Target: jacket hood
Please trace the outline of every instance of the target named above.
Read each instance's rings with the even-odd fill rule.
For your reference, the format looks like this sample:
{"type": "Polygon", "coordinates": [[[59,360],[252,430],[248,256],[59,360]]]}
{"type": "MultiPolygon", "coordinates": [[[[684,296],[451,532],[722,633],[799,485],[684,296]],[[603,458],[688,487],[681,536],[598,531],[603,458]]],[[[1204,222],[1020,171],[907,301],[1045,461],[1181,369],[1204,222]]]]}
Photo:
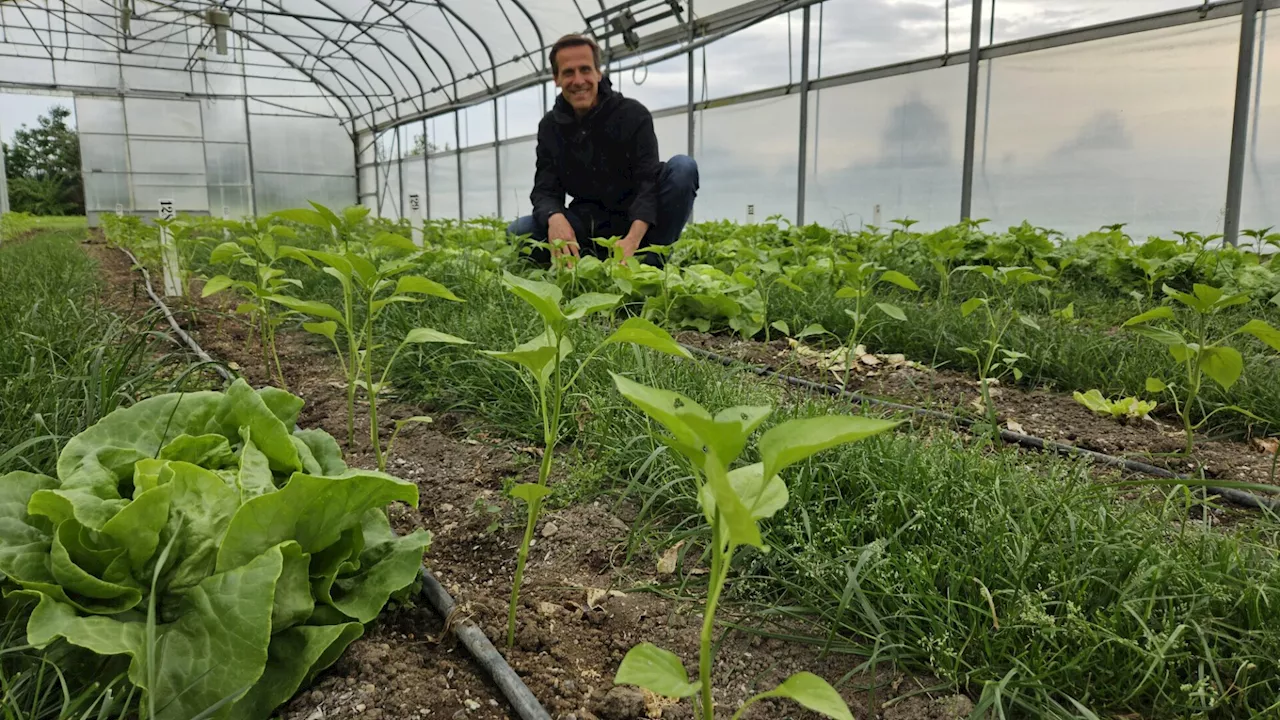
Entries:
{"type": "MultiPolygon", "coordinates": [[[[598,95],[596,104],[583,119],[587,119],[596,115],[608,106],[613,104],[621,96],[613,90],[611,81],[608,75],[604,75],[598,84],[598,95]]],[[[557,95],[551,112],[557,123],[570,124],[577,122],[578,118],[573,108],[561,93],[557,95]]]]}

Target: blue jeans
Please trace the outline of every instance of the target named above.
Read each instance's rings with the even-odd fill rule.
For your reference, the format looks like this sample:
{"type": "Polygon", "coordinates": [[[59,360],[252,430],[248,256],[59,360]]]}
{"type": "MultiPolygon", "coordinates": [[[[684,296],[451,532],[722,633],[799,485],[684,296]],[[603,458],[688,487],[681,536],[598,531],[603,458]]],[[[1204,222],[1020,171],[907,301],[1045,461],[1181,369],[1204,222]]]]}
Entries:
{"type": "MultiPolygon", "coordinates": [[[[641,241],[640,248],[652,245],[668,246],[677,241],[691,215],[695,198],[699,187],[699,174],[695,160],[685,155],[675,155],[665,163],[659,174],[657,222],[650,227],[641,241]]],[[[580,253],[593,255],[602,259],[608,257],[608,248],[592,242],[591,238],[623,237],[629,230],[631,223],[628,213],[611,211],[598,205],[574,200],[567,209],[565,216],[569,222],[579,243],[580,253]]],[[[523,216],[509,225],[508,233],[514,236],[528,236],[537,241],[545,241],[547,237],[547,226],[537,222],[535,216],[523,216]]],[[[550,265],[549,250],[535,247],[529,256],[536,264],[550,265]]],[[[642,262],[659,267],[663,266],[663,257],[658,254],[639,252],[642,262]]]]}

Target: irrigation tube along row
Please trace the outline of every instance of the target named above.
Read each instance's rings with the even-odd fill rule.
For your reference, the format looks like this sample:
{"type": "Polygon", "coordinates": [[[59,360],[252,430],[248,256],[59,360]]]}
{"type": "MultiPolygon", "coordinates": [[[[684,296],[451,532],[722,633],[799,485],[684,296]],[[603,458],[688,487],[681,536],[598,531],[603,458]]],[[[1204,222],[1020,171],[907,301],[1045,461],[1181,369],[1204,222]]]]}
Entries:
{"type": "MultiPolygon", "coordinates": [[[[447,630],[451,630],[480,666],[488,673],[521,720],[551,720],[550,716],[480,628],[467,619],[456,620],[458,606],[445,588],[424,564],[422,568],[423,581],[422,594],[445,624],[447,630]]],[[[142,275],[147,294],[164,315],[174,331],[198,358],[213,366],[226,381],[235,379],[224,365],[212,359],[194,339],[180,327],[170,308],[154,291],[148,272],[128,250],[120,248],[142,275]]]]}
{"type": "MultiPolygon", "coordinates": [[[[1093,462],[1159,478],[1183,481],[1190,485],[1203,486],[1206,490],[1242,507],[1280,511],[1280,498],[1263,497],[1243,490],[1206,485],[1197,478],[1146,463],[1052,441],[1002,428],[1000,432],[1004,441],[1029,449],[1050,452],[1066,456],[1083,457],[1093,462]]],[[[838,386],[820,383],[782,373],[768,367],[750,363],[700,348],[682,344],[688,350],[695,355],[718,362],[726,366],[741,366],[761,376],[772,377],[794,386],[842,398],[854,403],[866,404],[956,424],[967,429],[974,424],[972,420],[944,412],[897,403],[852,392],[838,386]]]]}

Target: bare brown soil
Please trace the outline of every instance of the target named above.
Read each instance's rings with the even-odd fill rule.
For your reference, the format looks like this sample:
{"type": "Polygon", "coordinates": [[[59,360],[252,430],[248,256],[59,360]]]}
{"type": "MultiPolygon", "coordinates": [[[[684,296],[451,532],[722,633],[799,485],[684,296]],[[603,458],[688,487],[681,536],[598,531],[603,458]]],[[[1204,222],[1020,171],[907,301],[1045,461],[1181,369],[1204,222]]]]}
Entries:
{"type": "MultiPolygon", "coordinates": [[[[1156,413],[1156,418],[1123,423],[1095,414],[1065,394],[1001,384],[992,390],[1002,426],[1030,435],[1115,456],[1138,460],[1194,476],[1202,469],[1206,478],[1265,484],[1278,484],[1271,474],[1276,448],[1274,440],[1262,439],[1240,442],[1197,437],[1194,453],[1188,457],[1171,457],[1184,449],[1185,439],[1179,420],[1156,413]]],[[[914,363],[885,361],[876,366],[860,365],[851,375],[847,390],[871,397],[950,413],[976,420],[982,419],[980,391],[975,378],[957,372],[927,368],[914,363]]],[[[843,376],[818,366],[798,353],[784,340],[767,343],[689,332],[678,336],[682,342],[793,376],[835,386],[843,384],[843,376]]]]}

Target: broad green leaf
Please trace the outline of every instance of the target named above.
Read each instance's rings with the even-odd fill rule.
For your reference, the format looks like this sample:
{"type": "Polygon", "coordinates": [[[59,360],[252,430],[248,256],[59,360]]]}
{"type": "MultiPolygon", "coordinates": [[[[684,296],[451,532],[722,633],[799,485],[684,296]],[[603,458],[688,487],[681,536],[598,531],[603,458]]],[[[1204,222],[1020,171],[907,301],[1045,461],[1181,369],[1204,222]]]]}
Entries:
{"type": "Polygon", "coordinates": [[[1148,325],[1135,325],[1130,329],[1138,334],[1165,345],[1174,347],[1187,344],[1185,338],[1178,332],[1164,328],[1148,325]]]}
{"type": "Polygon", "coordinates": [[[591,314],[600,313],[612,310],[622,299],[620,295],[590,292],[579,295],[565,305],[565,317],[570,320],[576,320],[591,314]]]}
{"type": "Polygon", "coordinates": [[[539,384],[545,386],[554,371],[557,362],[561,361],[572,352],[572,344],[567,337],[560,338],[560,346],[558,356],[555,346],[555,333],[549,326],[544,333],[518,346],[510,351],[480,351],[485,355],[523,366],[531,372],[539,384]]]}
{"type": "Polygon", "coordinates": [[[910,291],[920,291],[919,286],[909,277],[897,271],[891,270],[886,270],[880,276],[880,280],[889,282],[910,291]]]}
{"type": "Polygon", "coordinates": [[[1193,294],[1207,307],[1212,306],[1218,303],[1222,298],[1224,294],[1223,290],[1212,286],[1197,283],[1193,285],[1193,294]]]}
{"type": "Polygon", "coordinates": [[[305,322],[301,325],[305,331],[315,334],[321,335],[327,338],[332,342],[336,342],[335,336],[338,325],[335,321],[326,321],[322,322],[305,322]]]}
{"type": "Polygon", "coordinates": [[[550,495],[552,491],[549,487],[535,483],[521,483],[511,488],[510,495],[514,498],[522,499],[527,504],[532,505],[550,495]]]}
{"type": "Polygon", "coordinates": [[[615,676],[614,683],[634,685],[644,688],[660,696],[678,698],[690,697],[698,693],[701,687],[700,683],[690,682],[687,672],[678,656],[668,651],[646,642],[632,647],[623,659],[615,676]]]}
{"type": "Polygon", "coordinates": [[[305,300],[282,295],[272,295],[268,299],[289,309],[302,314],[334,321],[345,326],[345,318],[342,313],[330,305],[321,301],[305,300]]]}
{"type": "Polygon", "coordinates": [[[615,332],[605,340],[603,344],[611,344],[630,343],[644,346],[671,355],[692,359],[692,355],[686,349],[673,339],[669,333],[649,320],[639,317],[632,317],[622,323],[615,332]]]}
{"type": "MultiPolygon", "coordinates": [[[[279,408],[281,403],[288,401],[264,390],[261,394],[253,391],[243,379],[239,379],[228,388],[207,426],[207,431],[219,433],[229,438],[241,438],[241,428],[248,427],[257,446],[269,460],[273,470],[286,473],[302,469],[299,457],[289,438],[292,421],[286,426],[267,403],[267,398],[272,398],[272,404],[279,408]]],[[[286,412],[286,418],[295,419],[302,406],[298,398],[276,390],[294,401],[286,412]]]]}
{"type": "Polygon", "coordinates": [[[1147,392],[1156,393],[1162,393],[1167,389],[1167,385],[1159,379],[1154,377],[1147,377],[1145,383],[1145,388],[1147,392]]]}
{"type": "Polygon", "coordinates": [[[342,215],[344,220],[347,225],[356,225],[361,223],[371,212],[370,208],[360,205],[347,206],[342,211],[342,215]]]}
{"type": "Polygon", "coordinates": [[[240,457],[240,464],[236,477],[236,483],[242,503],[254,497],[276,491],[274,478],[267,458],[257,447],[251,437],[251,433],[246,427],[245,438],[240,457]]]}
{"type": "Polygon", "coordinates": [[[327,207],[313,201],[308,202],[325,220],[325,221],[335,228],[341,227],[343,223],[333,211],[327,207]]]}
{"type": "Polygon", "coordinates": [[[849,286],[844,286],[837,290],[835,297],[839,299],[851,299],[860,297],[863,295],[863,291],[857,288],[849,286]]]}
{"type": "Polygon", "coordinates": [[[180,435],[165,445],[159,452],[158,459],[185,462],[209,469],[218,469],[233,464],[236,458],[227,437],[214,433],[198,435],[180,435]]]}
{"type": "Polygon", "coordinates": [[[303,208],[296,208],[274,212],[273,215],[282,219],[321,228],[327,229],[331,227],[330,222],[322,215],[316,211],[303,208]]]}
{"type": "Polygon", "coordinates": [[[785,321],[779,320],[771,323],[770,325],[773,329],[777,330],[785,335],[790,335],[790,329],[788,324],[785,321]]]}
{"type": "Polygon", "coordinates": [[[272,632],[278,632],[306,621],[314,611],[315,603],[312,593],[309,572],[310,555],[302,552],[298,543],[286,542],[279,545],[282,561],[282,569],[274,592],[271,624],[272,632]]]}
{"type": "Polygon", "coordinates": [[[395,289],[395,294],[413,293],[431,296],[457,302],[464,302],[442,284],[424,277],[411,275],[398,278],[395,289]]]}
{"type": "Polygon", "coordinates": [[[377,316],[386,305],[403,303],[408,304],[422,302],[422,299],[405,295],[393,295],[393,296],[373,301],[370,305],[370,312],[377,316]]]}
{"type": "Polygon", "coordinates": [[[503,271],[503,282],[511,292],[530,304],[542,317],[548,325],[557,325],[565,320],[560,304],[563,294],[559,287],[550,283],[531,280],[503,271]]]}
{"type": "Polygon", "coordinates": [[[472,342],[452,335],[428,328],[416,328],[409,331],[406,335],[403,342],[417,344],[434,343],[445,344],[466,345],[473,344],[472,342]]]}
{"type": "Polygon", "coordinates": [[[1264,321],[1256,319],[1250,319],[1240,330],[1250,334],[1262,341],[1275,350],[1280,351],[1280,331],[1264,321]]]}
{"type": "Polygon", "coordinates": [[[1225,389],[1229,389],[1237,382],[1243,371],[1243,360],[1241,355],[1238,351],[1230,347],[1218,346],[1205,348],[1201,353],[1199,359],[1199,365],[1202,371],[1225,389]]]}
{"type": "Polygon", "coordinates": [[[676,414],[695,434],[704,446],[714,452],[719,462],[726,466],[732,465],[743,450],[751,433],[755,431],[767,418],[773,412],[770,406],[737,406],[724,409],[709,419],[700,412],[701,408],[690,408],[686,406],[676,409],[676,414]]]}
{"type": "Polygon", "coordinates": [[[362,635],[363,627],[359,622],[333,625],[311,625],[297,626],[272,634],[268,651],[268,660],[261,678],[246,695],[235,703],[231,710],[231,718],[268,718],[276,708],[288,700],[302,687],[309,684],[314,677],[334,663],[351,643],[362,635]]]}
{"type": "Polygon", "coordinates": [[[702,467],[706,457],[702,441],[686,422],[687,417],[700,417],[711,423],[713,417],[697,403],[676,392],[646,386],[610,371],[619,393],[642,410],[646,415],[666,428],[678,443],[678,449],[698,467],[702,467]]]}
{"type": "Polygon", "coordinates": [[[1172,308],[1168,306],[1160,306],[1130,318],[1122,325],[1125,327],[1131,327],[1136,325],[1149,323],[1156,320],[1167,319],[1173,319],[1175,314],[1172,308]]]}
{"type": "Polygon", "coordinates": [[[1210,309],[1212,303],[1207,303],[1198,296],[1177,291],[1164,283],[1162,290],[1166,295],[1201,313],[1207,313],[1210,309]]]}
{"type": "Polygon", "coordinates": [[[409,253],[415,252],[418,248],[411,240],[400,235],[384,231],[376,234],[372,242],[374,245],[409,253]]]}
{"type": "Polygon", "coordinates": [[[1180,363],[1184,363],[1198,356],[1200,352],[1200,345],[1193,343],[1186,343],[1182,344],[1174,344],[1169,347],[1170,354],[1180,363]]]}
{"type": "Polygon", "coordinates": [[[396,536],[391,529],[385,513],[381,508],[374,508],[365,513],[363,520],[364,550],[359,554],[359,573],[338,577],[330,591],[334,607],[348,617],[362,623],[372,622],[394,593],[411,584],[421,571],[423,556],[431,541],[431,534],[423,530],[418,530],[403,536],[396,536]]]}
{"type": "Polygon", "coordinates": [[[1110,414],[1110,403],[1105,399],[1100,390],[1096,389],[1092,389],[1085,393],[1074,391],[1073,396],[1076,401],[1090,410],[1099,414],[1110,414]]]}
{"type": "Polygon", "coordinates": [[[886,315],[893,319],[902,322],[906,322],[907,318],[904,312],[898,306],[891,304],[882,302],[878,302],[874,305],[886,315]]]}
{"type": "Polygon", "coordinates": [[[379,279],[379,275],[378,268],[369,260],[362,255],[354,252],[348,252],[343,255],[352,268],[354,278],[358,280],[361,286],[367,289],[371,288],[376,284],[379,279]]]}
{"type": "Polygon", "coordinates": [[[242,505],[231,520],[217,557],[217,569],[221,571],[240,566],[266,549],[289,540],[297,541],[304,552],[314,553],[337,541],[342,532],[359,524],[364,513],[371,508],[380,508],[397,501],[417,506],[418,490],[415,484],[372,471],[350,471],[340,477],[319,477],[297,473],[278,491],[250,499],[242,505]]]}
{"type": "Polygon", "coordinates": [[[961,304],[961,313],[962,317],[967,317],[980,307],[987,304],[987,299],[982,297],[973,297],[961,304]]]}
{"type": "Polygon", "coordinates": [[[234,311],[237,314],[252,314],[261,311],[261,307],[258,303],[245,302],[237,305],[234,311]]]}
{"type": "Polygon", "coordinates": [[[143,491],[135,489],[135,498],[102,526],[102,535],[112,539],[127,552],[131,568],[143,568],[148,560],[152,558],[159,546],[160,535],[169,517],[173,486],[165,486],[143,491]]]}
{"type": "Polygon", "coordinates": [[[1220,298],[1215,304],[1215,309],[1219,309],[1247,304],[1250,300],[1250,296],[1246,293],[1238,293],[1233,295],[1220,298]]]}
{"type": "Polygon", "coordinates": [[[233,259],[244,252],[237,243],[229,241],[220,244],[211,251],[209,258],[210,264],[223,264],[233,259]]]}
{"type": "Polygon", "coordinates": [[[761,437],[757,444],[763,463],[765,478],[777,475],[785,468],[814,454],[838,445],[857,441],[890,430],[901,423],[864,417],[844,416],[826,416],[791,420],[768,430],[761,437]]]}
{"type": "Polygon", "coordinates": [[[343,255],[326,251],[306,250],[302,250],[305,254],[323,263],[330,269],[336,272],[334,276],[346,283],[354,274],[354,270],[349,260],[343,255]]]}
{"type": "Polygon", "coordinates": [[[23,471],[15,471],[0,477],[0,578],[8,577],[16,580],[51,581],[47,565],[52,540],[53,524],[41,516],[28,514],[28,504],[34,492],[56,488],[56,479],[23,471]]]}
{"type": "Polygon", "coordinates": [[[1034,319],[1026,315],[1018,314],[1017,318],[1020,323],[1028,327],[1038,331],[1042,329],[1034,319]]]}
{"type": "Polygon", "coordinates": [[[339,476],[348,471],[341,449],[335,439],[326,432],[320,429],[302,429],[294,432],[293,437],[302,441],[310,450],[320,469],[321,474],[328,476],[339,476]]]}
{"type": "Polygon", "coordinates": [[[729,472],[728,476],[730,483],[750,512],[752,518],[757,520],[770,518],[787,504],[789,497],[787,487],[780,477],[775,475],[766,484],[763,480],[763,463],[756,463],[737,468],[729,472]]]}
{"type": "Polygon", "coordinates": [[[827,334],[828,330],[820,323],[814,323],[807,326],[794,336],[797,339],[802,339],[810,336],[827,334]]]}
{"type": "Polygon", "coordinates": [[[836,720],[854,720],[853,716],[845,702],[836,690],[822,678],[809,672],[801,672],[793,675],[773,690],[755,696],[751,701],[767,697],[787,698],[793,700],[809,710],[836,720]]]}
{"type": "Polygon", "coordinates": [[[211,471],[188,463],[170,462],[167,469],[171,476],[167,483],[172,487],[169,503],[169,518],[159,538],[160,546],[167,545],[171,538],[176,538],[170,556],[170,569],[167,574],[168,591],[180,592],[197,585],[214,573],[220,542],[241,502],[239,492],[211,471]]]}
{"type": "Polygon", "coordinates": [[[206,281],[202,290],[202,297],[208,297],[222,291],[234,284],[234,280],[225,275],[217,275],[206,281]]]}
{"type": "Polygon", "coordinates": [[[732,486],[723,463],[713,451],[709,453],[703,469],[707,481],[700,492],[710,493],[714,503],[703,502],[704,514],[709,524],[715,524],[718,518],[724,530],[723,539],[730,548],[741,545],[748,545],[763,549],[766,549],[758,526],[749,509],[732,486]]]}

